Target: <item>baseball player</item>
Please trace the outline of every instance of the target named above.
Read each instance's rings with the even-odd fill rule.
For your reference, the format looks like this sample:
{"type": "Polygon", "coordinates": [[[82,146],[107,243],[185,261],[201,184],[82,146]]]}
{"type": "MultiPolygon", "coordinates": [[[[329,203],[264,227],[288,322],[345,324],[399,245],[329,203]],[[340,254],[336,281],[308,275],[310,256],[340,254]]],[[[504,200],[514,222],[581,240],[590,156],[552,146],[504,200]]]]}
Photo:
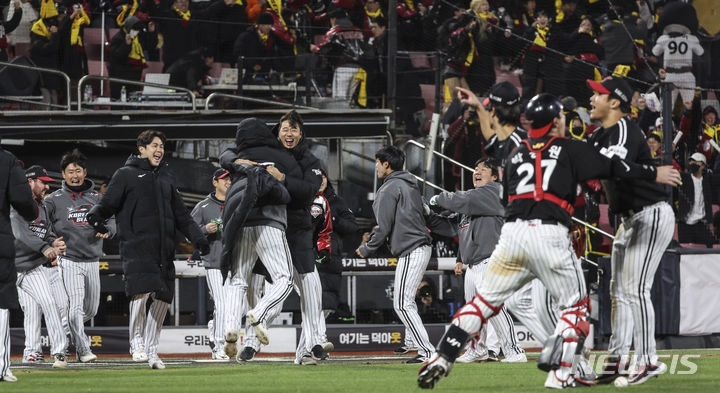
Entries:
{"type": "MultiPolygon", "coordinates": [[[[608,382],[627,365],[630,346],[634,342],[635,356],[628,383],[639,384],[664,372],[667,366],[658,360],[656,352],[654,310],[650,295],[654,277],[662,255],[672,238],[674,230],[675,216],[671,207],[666,201],[668,197],[663,186],[646,180],[610,179],[602,182],[609,204],[610,211],[623,217],[623,221],[617,231],[613,244],[611,260],[612,267],[611,294],[613,300],[612,333],[609,344],[610,360],[599,381],[608,382]]],[[[598,121],[603,125],[590,136],[588,143],[606,157],[618,157],[629,163],[651,164],[653,160],[643,134],[639,127],[625,116],[630,110],[630,101],[633,91],[624,79],[612,76],[600,82],[587,81],[594,92],[591,102],[591,119],[598,121]]]]}
{"type": "Polygon", "coordinates": [[[33,200],[32,193],[18,161],[13,155],[0,147],[0,382],[16,382],[17,379],[10,370],[10,348],[9,309],[16,309],[18,305],[16,282],[17,273],[12,259],[15,254],[13,234],[11,230],[9,212],[11,206],[25,221],[33,221],[38,215],[37,205],[33,200]]]}
{"type": "MultiPolygon", "coordinates": [[[[39,213],[36,219],[31,221],[26,220],[17,212],[12,210],[10,215],[13,232],[15,236],[15,247],[16,251],[15,262],[18,273],[17,278],[17,285],[19,289],[41,307],[50,339],[51,353],[54,358],[53,368],[67,368],[67,361],[65,355],[68,344],[67,337],[63,329],[60,313],[52,293],[47,271],[41,265],[48,263],[55,263],[57,257],[65,254],[66,246],[62,238],[55,235],[48,217],[46,206],[43,202],[43,198],[49,187],[47,183],[53,181],[48,175],[46,170],[38,165],[33,165],[24,172],[37,204],[39,213]]],[[[31,335],[35,330],[34,326],[24,326],[31,335]]],[[[39,319],[36,324],[39,328],[39,319]]]]}
{"type": "Polygon", "coordinates": [[[60,163],[63,179],[61,188],[48,196],[45,200],[48,212],[48,217],[56,233],[64,238],[69,245],[65,255],[58,257],[59,274],[63,290],[69,300],[68,323],[79,361],[86,363],[98,359],[91,351],[89,339],[84,330],[84,323],[95,317],[99,305],[100,293],[99,259],[102,254],[103,239],[113,236],[115,232],[114,217],[107,221],[108,233],[104,234],[97,233],[87,222],[86,216],[92,207],[100,201],[101,195],[95,192],[92,180],[86,179],[87,171],[87,158],[76,149],[63,155],[60,163]]]}
{"type": "Polygon", "coordinates": [[[159,337],[168,307],[174,296],[175,270],[173,262],[178,231],[193,242],[202,255],[209,253],[209,244],[190,215],[177,188],[177,184],[167,168],[167,163],[163,161],[166,138],[162,131],[146,130],[139,134],[136,143],[139,155],[131,154],[124,165],[114,173],[106,192],[101,199],[86,215],[87,220],[98,233],[109,233],[105,223],[112,216],[116,217],[120,239],[120,252],[122,260],[126,294],[130,297],[129,327],[130,349],[134,361],[147,361],[150,369],[164,369],[165,365],[158,355],[159,337]],[[152,296],[152,303],[146,312],[147,302],[152,296]]]}
{"type": "Polygon", "coordinates": [[[419,372],[418,383],[421,388],[432,388],[440,378],[447,375],[467,340],[480,331],[489,319],[500,312],[502,303],[515,291],[534,278],[539,278],[557,301],[562,312],[553,335],[546,342],[538,364],[539,369],[549,372],[544,387],[559,388],[580,386],[572,374],[576,353],[589,332],[588,301],[583,275],[570,243],[569,232],[577,182],[594,178],[616,177],[653,179],[668,184],[679,184],[679,173],[670,167],[642,166],[603,156],[586,143],[561,137],[565,134],[565,119],[561,104],[555,97],[548,94],[540,94],[529,101],[525,114],[531,125],[529,138],[508,157],[504,182],[509,203],[506,209],[505,220],[497,246],[491,255],[485,278],[479,286],[476,296],[456,313],[451,324],[438,345],[437,352],[419,372]]]}
{"type": "MultiPolygon", "coordinates": [[[[704,52],[703,48],[700,44],[698,38],[690,33],[689,29],[683,26],[676,25],[666,27],[664,32],[657,40],[652,49],[653,56],[663,56],[663,67],[661,71],[661,75],[665,75],[664,81],[675,84],[678,88],[682,99],[684,103],[688,104],[693,101],[694,91],[696,87],[696,80],[692,70],[693,55],[698,56],[702,56],[704,52]]],[[[673,92],[672,97],[672,106],[674,107],[678,93],[673,92]]]]}
{"type": "Polygon", "coordinates": [[[213,173],[212,182],[215,191],[197,204],[192,211],[191,215],[207,237],[210,244],[210,253],[203,260],[203,265],[206,270],[206,278],[210,293],[214,301],[213,319],[208,325],[215,344],[212,355],[212,359],[221,360],[230,360],[224,350],[224,321],[223,316],[225,307],[223,280],[220,270],[220,261],[222,250],[222,217],[227,190],[231,183],[230,172],[224,169],[218,169],[213,173]]]}
{"type": "Polygon", "coordinates": [[[405,327],[406,347],[418,346],[418,355],[407,362],[418,363],[426,362],[433,355],[434,350],[422,321],[418,313],[415,295],[428,264],[431,253],[431,239],[425,224],[423,201],[415,178],[409,173],[402,170],[406,155],[396,146],[388,146],[376,151],[376,166],[378,178],[385,180],[378,190],[372,207],[378,224],[368,241],[357,248],[356,253],[360,258],[365,258],[374,252],[388,240],[392,255],[398,256],[398,262],[395,274],[393,301],[394,310],[405,327]]]}
{"type": "MultiPolygon", "coordinates": [[[[464,284],[466,302],[470,302],[475,295],[477,283],[481,282],[486,269],[489,257],[497,242],[503,222],[504,208],[501,201],[502,187],[497,181],[499,170],[486,158],[478,161],[473,174],[474,189],[469,191],[444,192],[434,196],[429,203],[462,215],[458,227],[458,236],[460,240],[460,247],[458,251],[458,261],[454,269],[456,275],[462,275],[462,263],[467,265],[464,284]]],[[[500,317],[490,320],[498,337],[505,355],[504,362],[527,362],[525,352],[517,343],[512,318],[504,306],[500,312],[500,317]]],[[[464,363],[469,363],[489,359],[488,350],[485,346],[485,330],[469,343],[467,351],[456,361],[464,363]]]]}
{"type": "Polygon", "coordinates": [[[232,358],[238,355],[237,340],[243,314],[257,337],[257,341],[251,340],[237,360],[242,362],[250,360],[259,349],[259,345],[269,343],[266,326],[277,316],[275,309],[281,309],[283,302],[292,290],[292,279],[291,256],[286,235],[289,218],[288,200],[269,203],[265,206],[255,206],[254,200],[259,200],[261,188],[252,186],[262,185],[269,194],[278,195],[284,190],[289,198],[310,199],[314,190],[301,180],[301,172],[293,155],[278,144],[276,139],[265,124],[257,119],[251,118],[239,122],[236,137],[236,146],[225,151],[219,160],[224,168],[242,176],[241,180],[236,180],[230,189],[224,211],[223,262],[232,266],[231,276],[226,280],[225,353],[232,358]],[[248,307],[247,293],[252,271],[258,257],[270,276],[274,285],[266,289],[265,294],[250,311],[245,312],[248,307]],[[259,162],[264,162],[266,170],[273,177],[261,176],[254,172],[259,162]],[[231,221],[230,215],[237,217],[231,221]],[[238,211],[241,206],[245,211],[238,211]]]}

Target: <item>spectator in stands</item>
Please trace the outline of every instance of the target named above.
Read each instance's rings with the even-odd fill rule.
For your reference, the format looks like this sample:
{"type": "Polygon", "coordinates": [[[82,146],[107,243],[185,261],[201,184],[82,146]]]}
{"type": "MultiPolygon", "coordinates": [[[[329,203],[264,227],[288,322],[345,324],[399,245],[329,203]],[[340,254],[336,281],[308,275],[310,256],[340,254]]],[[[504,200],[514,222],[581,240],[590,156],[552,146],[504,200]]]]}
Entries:
{"type": "Polygon", "coordinates": [[[162,0],[151,15],[161,21],[159,29],[163,36],[163,61],[165,70],[187,52],[200,48],[204,45],[211,48],[215,48],[215,37],[201,37],[199,33],[199,21],[217,21],[221,13],[227,12],[236,0],[216,0],[204,9],[191,12],[188,0],[175,0],[170,5],[169,0],[162,0]]]}
{"type": "Polygon", "coordinates": [[[219,62],[235,64],[237,60],[233,55],[233,50],[234,44],[237,38],[248,26],[247,5],[244,1],[237,1],[229,5],[226,11],[219,14],[218,21],[218,25],[217,51],[215,54],[216,60],[219,62]]]}
{"type": "Polygon", "coordinates": [[[420,284],[417,290],[416,297],[416,301],[420,317],[424,323],[436,323],[447,322],[451,314],[448,305],[438,299],[436,287],[431,280],[426,278],[420,284]]]}
{"type": "MultiPolygon", "coordinates": [[[[62,14],[55,10],[55,15],[44,19],[40,19],[34,23],[31,29],[31,40],[30,59],[39,67],[54,69],[58,69],[58,63],[60,43],[60,39],[69,28],[69,23],[64,23],[67,19],[62,6],[62,14]]],[[[58,95],[60,91],[64,91],[64,81],[56,75],[43,75],[42,78],[41,90],[45,100],[52,104],[58,104],[58,95]]]]}
{"type": "Polygon", "coordinates": [[[432,2],[425,0],[397,0],[397,9],[398,41],[402,41],[409,50],[417,49],[421,49],[421,44],[423,36],[422,19],[427,13],[427,6],[432,2]]]}
{"type": "Polygon", "coordinates": [[[65,73],[70,77],[72,85],[71,94],[75,95],[77,91],[75,88],[79,79],[85,75],[89,74],[86,53],[85,55],[83,32],[85,27],[90,25],[90,18],[84,8],[79,4],[74,4],[67,12],[71,12],[67,21],[70,25],[69,29],[63,30],[64,34],[60,37],[59,48],[59,69],[65,73]]]}
{"type": "MultiPolygon", "coordinates": [[[[110,77],[139,81],[141,80],[142,70],[147,67],[144,52],[144,48],[155,47],[158,41],[158,35],[153,21],[148,22],[146,30],[142,22],[135,16],[130,16],[125,21],[123,26],[110,41],[109,59],[108,72],[110,77]]],[[[120,97],[122,83],[110,83],[111,97],[116,99],[120,97]]],[[[139,90],[138,86],[126,86],[127,91],[139,90]]]]}
{"type": "Polygon", "coordinates": [[[593,79],[598,80],[601,76],[599,72],[596,68],[600,61],[604,56],[604,50],[598,43],[593,33],[593,27],[591,21],[585,17],[577,29],[569,38],[568,56],[563,59],[568,65],[565,71],[565,95],[571,96],[586,107],[592,95],[592,91],[584,81],[588,79],[593,79]]]}
{"type": "Polygon", "coordinates": [[[549,70],[547,64],[547,48],[550,37],[550,20],[547,13],[543,10],[539,10],[536,15],[536,20],[533,26],[526,31],[525,38],[529,43],[526,46],[523,66],[522,89],[522,96],[521,101],[523,105],[535,95],[544,91],[543,81],[545,76],[549,75],[558,70],[549,70]]]}
{"type": "MultiPolygon", "coordinates": [[[[32,22],[37,16],[37,12],[34,19],[31,12],[27,12],[23,6],[20,0],[14,0],[8,8],[7,19],[3,17],[2,8],[0,8],[0,61],[7,62],[9,57],[7,51],[10,45],[16,43],[30,43],[29,35],[32,22]],[[33,18],[29,20],[27,18],[33,18]]],[[[28,8],[33,9],[27,2],[28,8]]]]}
{"type": "MultiPolygon", "coordinates": [[[[444,154],[463,164],[470,166],[483,156],[485,141],[479,129],[479,124],[476,111],[465,103],[462,108],[462,115],[455,120],[448,128],[448,137],[444,145],[444,154]]],[[[444,188],[451,190],[462,190],[460,181],[460,177],[464,175],[464,183],[468,188],[472,183],[472,172],[465,171],[457,165],[444,165],[445,181],[444,188]]]]}
{"type": "Polygon", "coordinates": [[[202,96],[199,91],[199,86],[203,80],[207,77],[210,70],[214,62],[214,57],[210,50],[206,48],[200,48],[186,54],[174,63],[167,69],[167,73],[170,73],[170,85],[175,86],[184,87],[192,91],[196,97],[202,96]]]}
{"type": "Polygon", "coordinates": [[[329,13],[331,28],[325,35],[320,45],[311,45],[312,51],[326,57],[333,64],[334,72],[332,86],[332,97],[349,101],[355,92],[349,91],[353,80],[360,70],[360,59],[366,55],[366,47],[362,31],[351,23],[346,13],[341,9],[337,9],[329,13]]]}
{"type": "Polygon", "coordinates": [[[704,244],[708,247],[712,247],[713,235],[709,225],[712,220],[712,204],[713,198],[709,175],[704,175],[704,171],[707,166],[707,161],[705,155],[695,152],[689,159],[687,171],[681,173],[682,183],[678,190],[679,221],[678,226],[678,238],[680,243],[693,243],[704,244]]]}
{"type": "Polygon", "coordinates": [[[267,10],[267,0],[247,0],[247,7],[246,9],[247,19],[249,23],[256,23],[260,15],[267,10]]]}
{"type": "Polygon", "coordinates": [[[366,0],[363,10],[364,14],[363,21],[363,30],[366,37],[370,38],[374,36],[372,29],[372,20],[376,18],[381,17],[385,18],[383,11],[384,7],[379,0],[366,0]]]}
{"type": "Polygon", "coordinates": [[[662,134],[654,130],[648,134],[646,139],[651,155],[653,158],[657,157],[661,149],[662,145],[662,134]]]}
{"type": "Polygon", "coordinates": [[[233,51],[235,59],[244,58],[238,61],[238,68],[243,68],[245,71],[245,81],[268,74],[271,69],[273,59],[277,53],[276,41],[277,39],[271,30],[274,22],[273,17],[268,13],[262,13],[257,19],[257,23],[250,27],[237,38],[235,42],[233,51]]]}
{"type": "Polygon", "coordinates": [[[282,72],[290,72],[296,69],[295,64],[295,58],[296,54],[309,52],[309,43],[303,41],[297,40],[297,33],[295,29],[295,15],[287,8],[283,8],[279,15],[271,11],[270,14],[273,15],[274,22],[272,28],[274,35],[278,38],[277,42],[277,57],[273,62],[273,69],[282,72]]]}
{"type": "Polygon", "coordinates": [[[714,106],[708,105],[701,112],[701,91],[696,89],[694,98],[690,110],[685,111],[678,127],[686,136],[685,141],[688,151],[696,151],[704,155],[709,168],[716,170],[720,169],[720,160],[715,159],[717,156],[716,148],[712,145],[720,146],[720,124],[718,121],[718,114],[714,106]]]}
{"type": "Polygon", "coordinates": [[[646,26],[642,20],[627,12],[620,6],[609,9],[607,14],[608,20],[601,29],[599,39],[605,51],[605,56],[608,74],[615,73],[622,75],[627,75],[633,64],[635,59],[635,45],[634,40],[641,40],[645,38],[647,31],[646,26]]]}

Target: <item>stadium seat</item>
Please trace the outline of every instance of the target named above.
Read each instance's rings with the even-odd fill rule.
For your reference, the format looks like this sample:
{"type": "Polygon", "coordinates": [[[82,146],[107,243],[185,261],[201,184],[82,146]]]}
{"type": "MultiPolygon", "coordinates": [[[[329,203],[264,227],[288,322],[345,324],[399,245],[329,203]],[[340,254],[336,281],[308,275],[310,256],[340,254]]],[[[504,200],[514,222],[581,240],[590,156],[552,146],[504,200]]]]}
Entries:
{"type": "MultiPolygon", "coordinates": [[[[88,60],[100,60],[101,56],[101,52],[104,45],[101,28],[86,28],[84,31],[84,40],[85,52],[88,60]]],[[[105,41],[109,41],[109,37],[105,36],[105,41]]]]}
{"type": "Polygon", "coordinates": [[[696,249],[701,248],[707,248],[704,244],[688,243],[681,243],[680,246],[684,248],[692,248],[696,249]]]}
{"type": "Polygon", "coordinates": [[[18,43],[14,44],[14,57],[26,56],[29,55],[30,48],[31,44],[29,43],[18,43]]]}
{"type": "Polygon", "coordinates": [[[409,56],[412,66],[416,68],[432,68],[430,58],[427,53],[417,52],[409,52],[409,56]]]}
{"type": "MultiPolygon", "coordinates": [[[[88,60],[88,69],[89,75],[100,75],[101,68],[103,71],[102,76],[109,76],[107,65],[107,60],[104,64],[97,60],[88,60]]],[[[93,87],[93,91],[95,96],[100,96],[100,92],[99,87],[101,82],[97,80],[94,80],[90,82],[93,87]]],[[[105,81],[104,86],[103,96],[109,96],[109,82],[105,81]]]]}
{"type": "Polygon", "coordinates": [[[151,73],[162,73],[164,64],[162,61],[149,61],[145,64],[148,66],[144,69],[143,68],[142,76],[142,80],[146,80],[145,79],[146,74],[151,73]]]}
{"type": "Polygon", "coordinates": [[[422,84],[420,85],[422,96],[425,102],[425,110],[429,116],[434,113],[435,107],[435,85],[422,84]]]}

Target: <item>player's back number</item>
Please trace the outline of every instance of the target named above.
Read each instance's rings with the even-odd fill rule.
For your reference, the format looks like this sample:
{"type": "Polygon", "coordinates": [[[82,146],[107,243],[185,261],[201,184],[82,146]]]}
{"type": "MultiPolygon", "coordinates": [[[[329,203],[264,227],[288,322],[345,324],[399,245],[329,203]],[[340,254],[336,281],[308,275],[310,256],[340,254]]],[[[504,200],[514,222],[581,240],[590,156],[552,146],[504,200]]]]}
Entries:
{"type": "MultiPolygon", "coordinates": [[[[535,165],[532,163],[526,162],[517,167],[517,172],[522,177],[519,182],[516,189],[516,194],[522,194],[534,192],[535,165]]],[[[542,159],[541,164],[543,181],[542,182],[542,187],[543,191],[547,191],[550,178],[557,164],[557,159],[542,159]]]]}
{"type": "Polygon", "coordinates": [[[678,43],[674,41],[670,41],[668,44],[668,48],[670,52],[670,54],[674,54],[677,52],[682,55],[684,55],[688,50],[688,45],[686,42],[682,41],[678,43]]]}

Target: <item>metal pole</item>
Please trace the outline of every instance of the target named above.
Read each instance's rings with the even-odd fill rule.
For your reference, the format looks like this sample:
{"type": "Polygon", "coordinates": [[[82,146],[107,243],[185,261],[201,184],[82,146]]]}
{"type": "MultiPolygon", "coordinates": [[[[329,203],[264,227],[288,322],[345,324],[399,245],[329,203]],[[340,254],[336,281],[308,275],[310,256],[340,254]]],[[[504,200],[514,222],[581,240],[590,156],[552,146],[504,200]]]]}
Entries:
{"type": "MultiPolygon", "coordinates": [[[[101,63],[100,72],[100,76],[104,76],[104,56],[106,40],[105,29],[105,10],[104,3],[102,3],[101,27],[101,50],[100,57],[101,63]]],[[[100,82],[100,91],[99,96],[103,96],[104,92],[104,83],[100,82]]],[[[82,97],[78,96],[78,101],[80,101],[82,97]]]]}
{"type": "MultiPolygon", "coordinates": [[[[674,92],[674,85],[671,83],[662,83],[661,85],[663,101],[662,104],[663,132],[663,165],[672,165],[672,141],[674,133],[672,117],[672,95],[674,92]]],[[[665,189],[669,203],[672,204],[672,188],[666,185],[665,189]]]]}
{"type": "Polygon", "coordinates": [[[305,68],[304,72],[305,84],[305,103],[308,107],[312,105],[311,96],[312,96],[311,92],[313,75],[313,66],[312,66],[315,62],[315,57],[312,53],[306,56],[306,60],[304,63],[305,68]]]}
{"type": "Polygon", "coordinates": [[[441,56],[439,52],[435,52],[434,56],[435,76],[435,113],[441,113],[442,109],[442,100],[443,88],[442,71],[441,56]]]}
{"type": "Polygon", "coordinates": [[[387,19],[388,17],[388,27],[387,31],[388,37],[387,57],[388,63],[386,71],[387,81],[386,93],[387,97],[387,108],[391,110],[390,119],[390,127],[392,130],[395,126],[395,121],[396,117],[395,113],[396,103],[396,76],[397,36],[397,0],[390,0],[388,6],[387,19]]]}
{"type": "Polygon", "coordinates": [[[175,295],[173,300],[174,302],[174,325],[179,327],[180,323],[180,307],[179,303],[180,291],[179,287],[180,285],[180,280],[177,278],[175,278],[175,295]]]}

